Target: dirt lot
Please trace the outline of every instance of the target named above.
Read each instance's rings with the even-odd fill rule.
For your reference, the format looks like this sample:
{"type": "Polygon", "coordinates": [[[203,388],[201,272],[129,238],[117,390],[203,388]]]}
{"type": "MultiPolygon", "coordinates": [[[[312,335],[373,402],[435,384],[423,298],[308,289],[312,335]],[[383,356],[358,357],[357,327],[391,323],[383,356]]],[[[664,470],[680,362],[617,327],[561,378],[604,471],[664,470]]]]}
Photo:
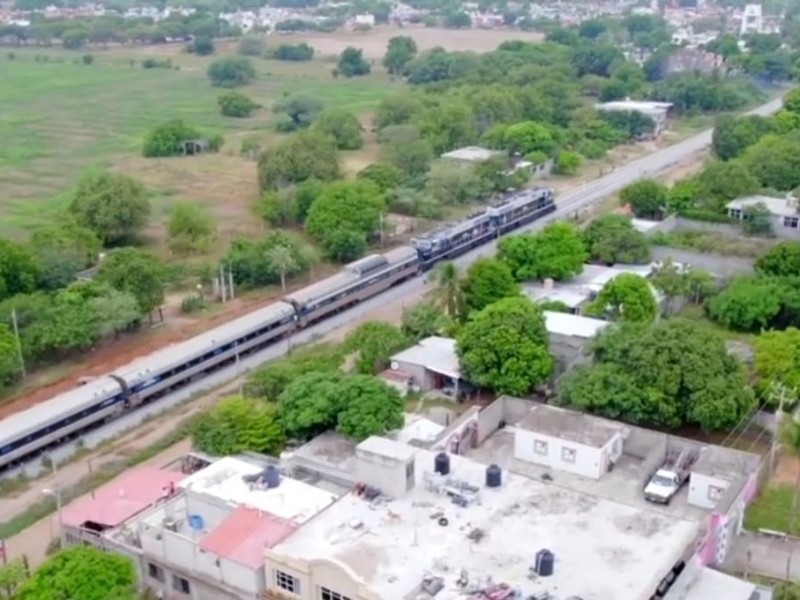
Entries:
{"type": "Polygon", "coordinates": [[[344,31],[331,33],[302,34],[292,35],[275,34],[272,39],[283,37],[305,41],[315,48],[317,53],[324,56],[337,55],[349,46],[354,46],[363,50],[366,57],[373,59],[381,59],[385,53],[389,38],[400,35],[413,37],[420,51],[441,47],[450,51],[463,51],[486,52],[494,49],[502,42],[511,39],[535,42],[543,40],[543,35],[535,32],[524,32],[509,30],[453,30],[410,25],[400,28],[393,26],[378,27],[365,32],[344,31]]]}

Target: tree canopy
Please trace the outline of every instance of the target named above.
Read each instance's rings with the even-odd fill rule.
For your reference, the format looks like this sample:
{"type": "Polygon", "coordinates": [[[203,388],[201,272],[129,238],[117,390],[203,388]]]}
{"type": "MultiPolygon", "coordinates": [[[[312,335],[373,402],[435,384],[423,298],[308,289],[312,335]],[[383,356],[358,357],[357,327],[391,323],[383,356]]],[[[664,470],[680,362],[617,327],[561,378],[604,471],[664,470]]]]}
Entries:
{"type": "Polygon", "coordinates": [[[593,344],[593,366],[573,370],[561,380],[559,394],[561,403],[608,417],[642,425],[676,428],[686,424],[698,425],[707,430],[727,430],[735,425],[755,407],[752,393],[746,384],[744,369],[728,351],[722,338],[713,332],[681,319],[670,319],[653,324],[628,323],[603,331],[593,344]]]}
{"type": "Polygon", "coordinates": [[[69,206],[69,211],[79,224],[91,230],[106,244],[115,244],[129,239],[139,233],[146,224],[151,214],[151,206],[145,187],[139,182],[131,177],[105,172],[89,172],[80,179],[69,206]]]}
{"type": "Polygon", "coordinates": [[[355,366],[356,372],[364,374],[377,374],[388,367],[389,358],[395,353],[403,349],[409,345],[409,340],[401,330],[389,323],[377,321],[370,321],[359,326],[347,334],[344,344],[345,350],[350,353],[357,353],[358,357],[355,366]]]}
{"type": "Polygon", "coordinates": [[[342,409],[338,417],[337,431],[342,434],[357,441],[361,441],[373,435],[382,435],[402,427],[404,423],[404,402],[398,391],[376,377],[365,375],[353,375],[344,379],[340,391],[340,398],[342,409]]]}
{"type": "Polygon", "coordinates": [[[621,273],[605,284],[596,298],[587,310],[588,314],[604,315],[613,320],[617,320],[633,322],[645,322],[652,321],[657,316],[658,307],[654,292],[647,280],[635,274],[629,273],[621,273]]]}
{"type": "Polygon", "coordinates": [[[774,246],[757,260],[756,265],[757,271],[767,276],[784,277],[796,277],[800,276],[800,242],[790,241],[785,241],[774,246]]]}
{"type": "Polygon", "coordinates": [[[137,301],[141,314],[148,314],[163,304],[165,298],[164,289],[164,270],[159,260],[153,255],[147,252],[133,248],[122,248],[112,252],[101,262],[97,277],[98,281],[107,283],[114,289],[131,294],[137,301]]]}
{"type": "Polygon", "coordinates": [[[195,424],[192,436],[194,446],[204,452],[219,456],[224,456],[249,451],[265,453],[276,456],[281,452],[284,446],[284,432],[279,417],[277,406],[258,399],[235,396],[222,399],[208,411],[202,414],[195,424]]]}
{"type": "Polygon", "coordinates": [[[352,47],[348,47],[340,55],[337,65],[337,73],[349,78],[368,75],[371,71],[371,65],[363,56],[363,50],[352,47]]]}
{"type": "Polygon", "coordinates": [[[617,263],[630,264],[646,264],[650,259],[650,248],[644,234],[634,228],[629,218],[623,215],[613,214],[605,214],[593,220],[582,233],[582,238],[588,253],[589,260],[600,262],[610,266],[617,263]]]}
{"type": "Polygon", "coordinates": [[[794,392],[795,398],[800,390],[800,330],[794,327],[790,327],[783,331],[768,331],[761,333],[754,341],[755,353],[754,367],[756,373],[760,379],[762,390],[774,384],[782,385],[794,392]]]}
{"type": "Polygon", "coordinates": [[[587,253],[580,235],[575,227],[566,223],[553,223],[546,226],[541,232],[534,234],[524,234],[501,239],[498,245],[498,258],[509,265],[515,278],[519,281],[550,278],[556,280],[568,279],[582,272],[587,253]]]}
{"type": "Polygon", "coordinates": [[[496,259],[488,258],[481,258],[471,264],[462,283],[466,305],[470,311],[479,311],[491,304],[504,298],[519,296],[521,289],[512,274],[511,270],[507,264],[496,259]]]}
{"type": "Polygon", "coordinates": [[[330,181],[338,178],[340,171],[339,157],[334,140],[320,132],[311,130],[296,133],[279,143],[265,150],[258,162],[259,185],[262,191],[274,190],[293,184],[301,183],[310,179],[316,179],[320,181],[330,181]]]}
{"type": "Polygon", "coordinates": [[[630,206],[632,211],[637,217],[651,219],[657,219],[663,216],[667,206],[668,200],[668,189],[662,184],[654,180],[645,179],[630,184],[621,190],[619,196],[622,203],[630,206]]]}
{"type": "Polygon", "coordinates": [[[28,248],[15,242],[0,238],[0,301],[17,294],[30,293],[36,289],[40,271],[36,260],[28,248]]]}
{"type": "Polygon", "coordinates": [[[311,438],[335,427],[337,423],[338,416],[342,409],[341,391],[344,374],[336,370],[330,371],[311,372],[301,375],[289,383],[278,398],[278,405],[281,418],[287,437],[303,440],[311,438]]]}
{"type": "Polygon", "coordinates": [[[210,64],[207,71],[207,75],[213,87],[233,88],[243,86],[253,81],[256,77],[256,72],[251,60],[241,56],[233,56],[216,59],[210,64]]]}
{"type": "Polygon", "coordinates": [[[128,558],[112,552],[104,552],[90,546],[81,545],[62,550],[39,567],[20,588],[14,600],[62,600],[66,598],[79,598],[83,600],[109,600],[109,598],[124,598],[133,591],[137,580],[133,562],[128,558]]]}
{"type": "Polygon", "coordinates": [[[211,216],[200,206],[194,203],[186,202],[180,202],[175,204],[170,214],[167,229],[168,240],[170,248],[175,254],[182,255],[207,251],[215,235],[216,226],[211,216]]]}
{"type": "Polygon", "coordinates": [[[524,297],[503,299],[472,315],[457,337],[457,351],[464,377],[475,384],[489,388],[498,393],[521,395],[531,392],[535,386],[546,381],[553,370],[554,360],[548,350],[548,336],[545,326],[544,316],[540,308],[524,297]]]}
{"type": "Polygon", "coordinates": [[[360,123],[354,114],[344,109],[331,109],[321,113],[314,123],[313,126],[325,135],[335,139],[338,150],[355,150],[360,149],[363,145],[362,128],[360,123]]]}

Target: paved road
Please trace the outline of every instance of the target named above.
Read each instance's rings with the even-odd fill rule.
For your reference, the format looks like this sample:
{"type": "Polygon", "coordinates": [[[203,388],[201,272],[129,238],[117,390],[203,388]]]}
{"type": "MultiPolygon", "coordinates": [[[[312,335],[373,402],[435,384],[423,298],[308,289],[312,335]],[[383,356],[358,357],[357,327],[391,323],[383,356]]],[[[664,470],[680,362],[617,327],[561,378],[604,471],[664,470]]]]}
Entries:
{"type": "MultiPolygon", "coordinates": [[[[138,409],[84,436],[82,442],[85,447],[91,448],[103,441],[138,425],[144,419],[179,404],[198,392],[221,385],[264,363],[286,354],[292,344],[299,344],[314,340],[356,320],[365,313],[402,301],[412,304],[425,293],[425,280],[420,277],[389,290],[383,294],[298,333],[293,338],[274,345],[261,352],[243,359],[241,363],[218,371],[201,380],[183,388],[151,405],[138,409]]],[[[692,155],[706,150],[711,144],[712,130],[709,129],[686,140],[625,164],[612,172],[559,195],[557,199],[558,208],[554,213],[512,233],[517,234],[523,231],[534,231],[553,221],[571,217],[578,211],[599,202],[640,178],[655,176],[671,168],[692,155]]],[[[453,261],[462,268],[480,257],[495,254],[497,242],[493,241],[453,261]]],[[[50,453],[55,462],[61,462],[74,454],[77,445],[68,444],[50,453]]],[[[766,115],[778,110],[782,103],[780,99],[776,99],[748,113],[766,115]]],[[[42,469],[38,459],[25,467],[26,474],[35,475],[42,469]]]]}

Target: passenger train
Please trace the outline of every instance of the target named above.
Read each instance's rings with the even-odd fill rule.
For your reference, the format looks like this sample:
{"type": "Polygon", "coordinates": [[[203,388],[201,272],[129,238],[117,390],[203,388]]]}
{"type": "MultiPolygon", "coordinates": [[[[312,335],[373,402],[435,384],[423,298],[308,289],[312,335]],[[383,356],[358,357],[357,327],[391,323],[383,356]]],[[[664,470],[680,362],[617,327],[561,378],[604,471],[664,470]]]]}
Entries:
{"type": "Polygon", "coordinates": [[[537,188],[513,193],[501,201],[453,226],[444,227],[412,240],[411,245],[369,256],[347,265],[338,274],[287,295],[281,300],[186,341],[171,345],[83,385],[0,421],[0,470],[19,464],[48,448],[187,384],[289,335],[295,330],[307,327],[430,269],[439,262],[454,258],[554,211],[556,207],[552,189],[537,188]]]}

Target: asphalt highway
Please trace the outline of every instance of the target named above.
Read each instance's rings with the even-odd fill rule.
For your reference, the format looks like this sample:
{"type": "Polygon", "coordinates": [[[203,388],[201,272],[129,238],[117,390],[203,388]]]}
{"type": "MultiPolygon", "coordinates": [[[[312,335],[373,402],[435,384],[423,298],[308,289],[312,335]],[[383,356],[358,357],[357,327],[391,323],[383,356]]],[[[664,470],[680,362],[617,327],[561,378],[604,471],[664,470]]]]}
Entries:
{"type": "MultiPolygon", "coordinates": [[[[353,308],[334,316],[260,352],[242,359],[239,363],[218,371],[171,394],[149,405],[142,407],[82,436],[82,447],[91,448],[106,440],[135,427],[147,418],[169,409],[198,393],[232,381],[257,366],[285,355],[292,346],[315,340],[355,321],[371,311],[404,301],[413,304],[426,292],[426,280],[422,277],[418,277],[392,289],[353,308]]],[[[705,151],[710,145],[713,130],[709,129],[683,141],[620,166],[611,172],[557,196],[557,210],[546,217],[514,231],[510,235],[539,230],[549,222],[573,217],[576,212],[599,202],[640,178],[657,176],[695,154],[705,151]]],[[[493,241],[462,256],[454,261],[459,267],[465,267],[481,256],[489,256],[495,254],[497,242],[493,241]]],[[[74,454],[79,446],[72,442],[50,452],[50,457],[56,463],[62,462],[74,454]]],[[[782,107],[782,99],[775,99],[746,114],[771,115],[782,107]]],[[[23,468],[28,475],[35,475],[42,469],[41,460],[33,460],[23,468]]],[[[20,472],[16,470],[2,474],[1,478],[20,472]]]]}

